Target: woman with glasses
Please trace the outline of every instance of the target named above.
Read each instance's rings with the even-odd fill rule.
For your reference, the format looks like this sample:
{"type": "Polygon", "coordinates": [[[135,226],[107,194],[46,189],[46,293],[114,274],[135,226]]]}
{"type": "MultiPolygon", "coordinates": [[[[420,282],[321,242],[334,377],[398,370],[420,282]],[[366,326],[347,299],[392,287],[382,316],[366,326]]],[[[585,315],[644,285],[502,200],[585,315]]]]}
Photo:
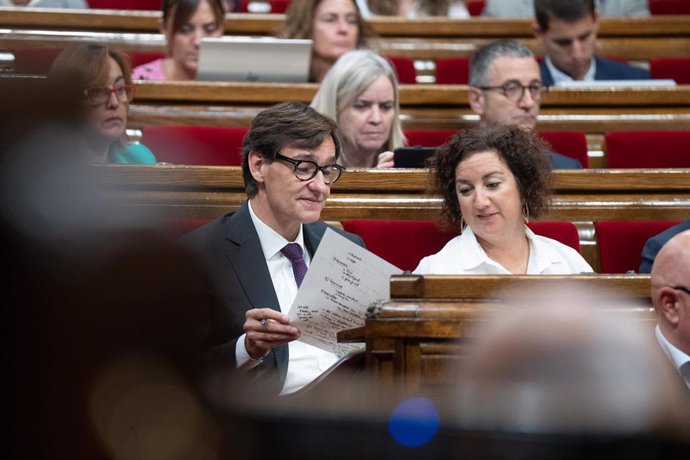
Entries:
{"type": "Polygon", "coordinates": [[[198,68],[200,43],[202,38],[209,37],[219,37],[223,35],[223,24],[225,13],[224,0],[164,0],[162,6],[162,22],[161,31],[165,36],[167,44],[167,57],[150,62],[137,67],[133,71],[133,79],[152,80],[164,81],[169,80],[181,81],[188,80],[195,80],[198,68]]]}
{"type": "Polygon", "coordinates": [[[156,164],[156,159],[149,149],[139,143],[127,143],[125,134],[129,105],[134,93],[129,62],[125,55],[100,44],[76,44],[66,48],[56,57],[49,72],[49,78],[59,89],[73,93],[74,97],[81,101],[83,109],[81,113],[86,143],[93,154],[91,161],[95,163],[156,164]]]}
{"type": "Polygon", "coordinates": [[[345,147],[339,161],[343,166],[364,168],[379,167],[393,167],[393,150],[406,144],[399,117],[400,111],[397,76],[389,62],[371,50],[356,50],[344,54],[328,72],[311,104],[318,111],[336,121],[343,134],[345,147]]]}
{"type": "Polygon", "coordinates": [[[438,253],[424,258],[414,271],[418,274],[574,274],[594,271],[576,250],[555,240],[536,235],[526,225],[530,218],[538,218],[548,210],[550,199],[551,168],[546,146],[533,132],[514,125],[492,126],[471,129],[454,137],[438,149],[435,156],[434,188],[443,198],[443,213],[450,223],[459,227],[462,233],[451,240],[438,253]]]}
{"type": "Polygon", "coordinates": [[[373,34],[371,30],[363,20],[355,0],[293,0],[286,12],[286,19],[278,33],[279,37],[295,39],[313,39],[310,75],[310,81],[321,82],[328,71],[343,54],[354,49],[366,47],[367,41],[373,34]]]}

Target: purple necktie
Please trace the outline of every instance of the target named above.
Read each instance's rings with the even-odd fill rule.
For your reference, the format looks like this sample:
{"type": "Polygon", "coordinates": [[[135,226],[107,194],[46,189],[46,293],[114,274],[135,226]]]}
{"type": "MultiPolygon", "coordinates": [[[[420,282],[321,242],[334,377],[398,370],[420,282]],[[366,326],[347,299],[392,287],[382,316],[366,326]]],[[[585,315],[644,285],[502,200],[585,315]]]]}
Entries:
{"type": "Polygon", "coordinates": [[[292,263],[293,271],[298,288],[301,284],[307,271],[307,267],[303,258],[303,254],[302,249],[298,243],[289,243],[280,250],[292,263]]]}

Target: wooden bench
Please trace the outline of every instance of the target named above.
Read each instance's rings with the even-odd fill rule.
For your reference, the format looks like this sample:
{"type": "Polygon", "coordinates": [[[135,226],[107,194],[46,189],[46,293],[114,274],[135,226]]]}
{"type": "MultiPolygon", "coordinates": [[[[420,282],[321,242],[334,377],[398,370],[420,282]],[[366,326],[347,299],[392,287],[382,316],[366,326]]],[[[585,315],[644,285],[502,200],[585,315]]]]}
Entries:
{"type": "MultiPolygon", "coordinates": [[[[611,131],[630,130],[690,130],[690,86],[650,88],[603,88],[575,89],[553,88],[543,102],[537,128],[544,131],[573,130],[587,133],[590,153],[590,164],[594,167],[606,166],[604,154],[604,134],[611,131]]],[[[130,126],[136,128],[158,124],[190,124],[240,126],[248,126],[258,111],[276,102],[291,100],[310,102],[317,90],[316,84],[269,84],[170,82],[141,82],[137,87],[136,97],[130,108],[130,126]]],[[[400,91],[403,128],[413,130],[434,129],[461,130],[477,124],[478,118],[469,108],[467,100],[467,85],[402,85],[400,91]]]]}
{"type": "MultiPolygon", "coordinates": [[[[4,28],[147,33],[158,33],[161,13],[157,11],[77,10],[58,10],[52,9],[30,10],[20,8],[0,7],[0,27],[4,28]]],[[[456,20],[445,18],[423,18],[413,19],[393,17],[378,17],[367,20],[377,35],[388,37],[500,38],[504,37],[523,38],[532,37],[532,19],[503,19],[476,17],[466,20],[456,20]]],[[[656,16],[648,18],[601,18],[598,37],[690,37],[690,17],[678,16],[656,16]]],[[[284,22],[285,16],[281,14],[228,13],[225,20],[225,33],[229,35],[270,35],[284,22]]]]}
{"type": "MultiPolygon", "coordinates": [[[[61,47],[70,41],[88,40],[111,43],[124,51],[165,52],[164,38],[158,34],[161,12],[140,11],[84,10],[27,10],[20,8],[0,8],[0,50],[9,51],[24,47],[61,47]]],[[[520,39],[538,55],[543,55],[544,51],[532,34],[532,19],[502,19],[475,17],[468,20],[455,20],[444,18],[422,18],[412,20],[394,17],[377,17],[367,21],[378,36],[370,45],[386,55],[415,59],[419,81],[434,82],[435,60],[449,57],[470,56],[478,47],[496,39],[509,37],[520,39]]],[[[597,51],[599,55],[641,62],[660,57],[690,56],[690,18],[680,16],[656,16],[649,18],[605,18],[601,20],[597,51]]],[[[227,14],[225,22],[225,34],[230,35],[274,35],[286,17],[282,14],[227,14]]]]}
{"type": "Polygon", "coordinates": [[[409,276],[392,276],[391,283],[391,299],[377,308],[362,327],[340,332],[337,339],[342,342],[366,342],[366,366],[378,385],[406,396],[437,391],[441,387],[457,382],[457,366],[467,342],[475,335],[476,326],[488,316],[506,305],[502,295],[508,288],[517,293],[538,293],[567,283],[582,293],[603,293],[622,299],[620,307],[606,309],[627,321],[643,321],[649,324],[650,332],[655,323],[649,295],[650,281],[647,275],[499,276],[409,276]]]}
{"type": "MultiPolygon", "coordinates": [[[[690,217],[690,170],[620,170],[593,169],[589,170],[555,172],[555,189],[551,211],[542,218],[548,221],[569,221],[577,224],[580,236],[582,254],[597,271],[600,264],[594,222],[608,220],[682,221],[690,217]]],[[[166,166],[123,166],[109,165],[95,168],[99,179],[107,188],[109,199],[113,204],[156,215],[165,220],[186,221],[209,220],[236,209],[246,198],[240,167],[166,166]]],[[[397,219],[430,220],[439,219],[442,201],[438,196],[427,195],[428,171],[424,170],[350,170],[333,186],[331,195],[322,213],[322,219],[330,221],[340,221],[350,219],[397,219]]]]}

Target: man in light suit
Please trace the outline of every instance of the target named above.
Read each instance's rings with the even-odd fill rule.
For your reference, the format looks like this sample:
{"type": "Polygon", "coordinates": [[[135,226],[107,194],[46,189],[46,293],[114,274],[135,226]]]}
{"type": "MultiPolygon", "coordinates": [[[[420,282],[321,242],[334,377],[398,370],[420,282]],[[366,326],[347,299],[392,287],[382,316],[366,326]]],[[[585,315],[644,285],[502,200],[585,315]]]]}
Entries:
{"type": "Polygon", "coordinates": [[[650,273],[656,257],[661,248],[672,238],[676,235],[686,230],[690,230],[690,220],[687,220],[677,225],[673,226],[649,239],[645,244],[642,251],[639,273],[650,273]]]}
{"type": "Polygon", "coordinates": [[[534,5],[536,23],[533,27],[534,36],[541,42],[546,55],[544,60],[540,65],[542,80],[546,86],[572,81],[618,80],[649,79],[649,71],[622,63],[594,56],[596,46],[599,23],[599,12],[595,9],[594,0],[535,0],[534,5]]]}
{"type": "MultiPolygon", "coordinates": [[[[479,116],[482,124],[517,125],[525,129],[534,130],[537,122],[541,100],[545,93],[545,88],[541,81],[538,64],[531,50],[515,40],[498,40],[478,49],[471,59],[468,92],[468,99],[471,109],[479,116]]],[[[553,169],[578,169],[583,167],[578,160],[550,151],[553,169]]]]}
{"type": "Polygon", "coordinates": [[[660,250],[654,262],[651,273],[651,298],[656,313],[657,321],[656,336],[662,349],[681,375],[686,384],[690,389],[690,231],[684,231],[671,238],[660,250]]]}
{"type": "MultiPolygon", "coordinates": [[[[318,219],[330,192],[330,185],[338,179],[344,168],[335,163],[342,150],[341,135],[335,123],[302,103],[282,103],[258,113],[244,140],[242,169],[248,199],[236,212],[227,214],[185,236],[183,240],[199,255],[210,273],[218,300],[211,323],[216,346],[209,353],[210,366],[215,369],[237,369],[242,376],[254,379],[256,384],[268,386],[265,390],[273,394],[287,394],[302,388],[337,361],[336,355],[297,341],[301,332],[289,323],[287,314],[302,278],[296,265],[282,252],[288,243],[298,243],[304,264],[309,264],[328,226],[318,219]]],[[[334,229],[356,243],[364,245],[360,237],[334,229]]]]}

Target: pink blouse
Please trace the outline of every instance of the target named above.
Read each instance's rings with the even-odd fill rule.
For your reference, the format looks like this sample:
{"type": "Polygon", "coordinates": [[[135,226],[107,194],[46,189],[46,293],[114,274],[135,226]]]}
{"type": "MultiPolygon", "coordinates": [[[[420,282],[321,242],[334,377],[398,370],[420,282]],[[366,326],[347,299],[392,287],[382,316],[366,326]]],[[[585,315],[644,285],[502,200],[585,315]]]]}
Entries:
{"type": "Polygon", "coordinates": [[[150,80],[163,81],[167,80],[163,70],[163,58],[161,58],[145,64],[135,67],[132,72],[132,80],[150,80]]]}

